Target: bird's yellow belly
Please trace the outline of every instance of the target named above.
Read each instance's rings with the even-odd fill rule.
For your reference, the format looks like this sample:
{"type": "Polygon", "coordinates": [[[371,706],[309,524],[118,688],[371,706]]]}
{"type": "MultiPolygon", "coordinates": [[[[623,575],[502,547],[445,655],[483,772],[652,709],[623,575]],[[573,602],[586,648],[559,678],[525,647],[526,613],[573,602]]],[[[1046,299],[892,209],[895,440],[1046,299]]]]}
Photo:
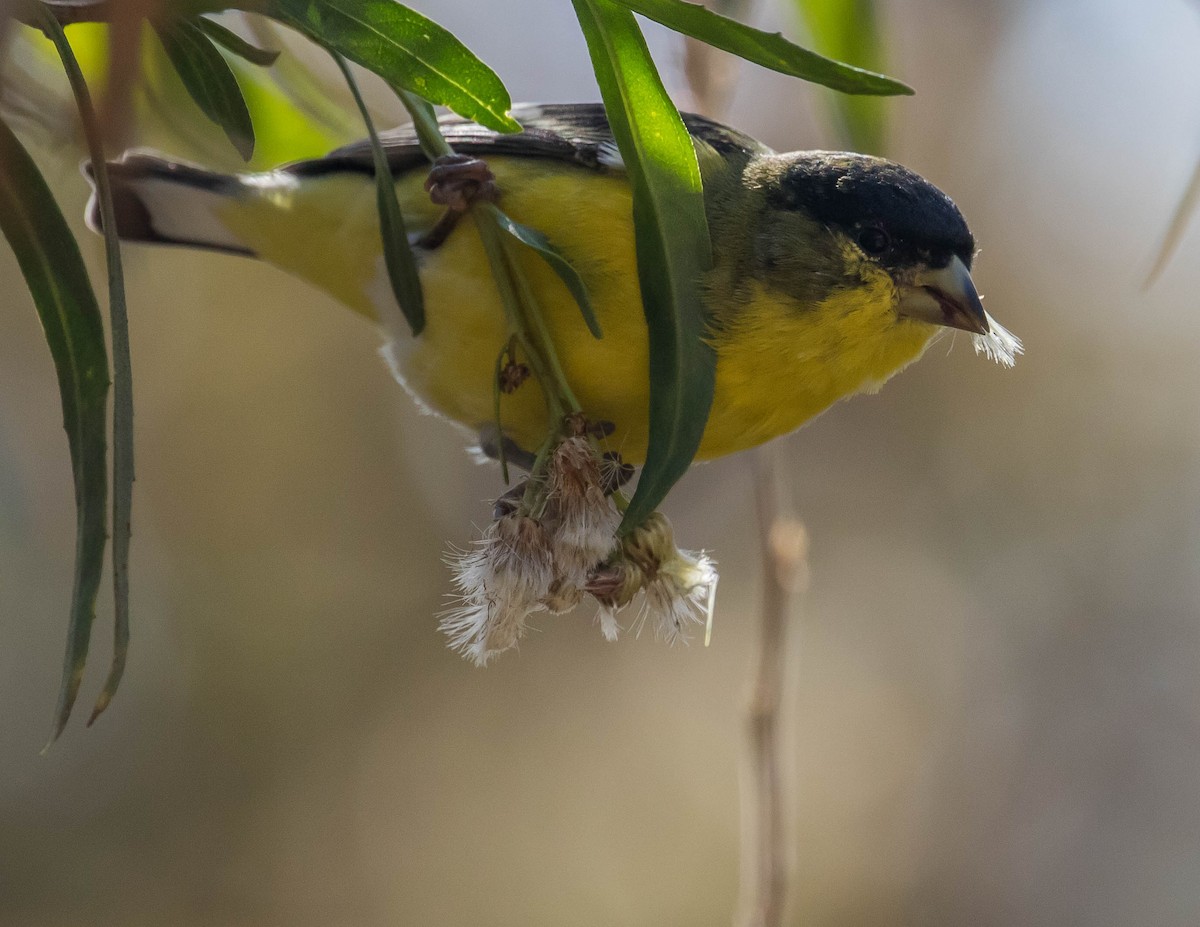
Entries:
{"type": "MultiPolygon", "coordinates": [[[[597,340],[588,330],[580,310],[560,280],[538,255],[518,244],[514,249],[539,303],[566,378],[583,409],[592,419],[613,422],[612,446],[634,462],[645,458],[648,351],[633,244],[628,186],[612,176],[591,178],[580,195],[578,169],[539,168],[493,159],[489,161],[503,195],[499,205],[515,220],[540,230],[569,258],[585,281],[604,337],[597,340]]],[[[418,338],[398,337],[395,350],[398,369],[410,389],[433,408],[474,429],[494,421],[494,383],[497,358],[509,340],[504,310],[473,220],[464,218],[439,248],[420,254],[420,272],[426,300],[426,327],[418,338]]],[[[547,434],[547,411],[540,388],[533,378],[500,399],[502,429],[523,448],[538,449],[547,434]]],[[[402,206],[408,213],[424,209],[426,221],[435,217],[418,180],[401,184],[402,206]]]]}
{"type": "MultiPolygon", "coordinates": [[[[569,259],[587,283],[604,339],[594,339],[564,285],[538,256],[518,245],[524,270],[536,294],[569,384],[590,419],[614,423],[609,445],[631,463],[644,462],[647,440],[648,346],[636,269],[629,188],[622,178],[592,174],[581,184],[579,168],[543,161],[490,158],[502,196],[499,205],[515,220],[541,230],[569,259]]],[[[840,398],[880,383],[920,354],[935,330],[929,325],[896,322],[890,281],[880,280],[814,307],[802,307],[787,298],[753,287],[749,304],[719,315],[732,320],[713,338],[718,354],[717,384],[710,418],[698,456],[703,459],[739,451],[791,431],[840,398]]],[[[417,250],[426,305],[426,326],[420,337],[394,330],[397,373],[421,403],[474,431],[494,421],[496,361],[509,340],[504,311],[474,224],[468,216],[436,250],[417,250]]],[[[376,321],[396,317],[380,258],[373,183],[363,175],[331,175],[288,192],[285,202],[242,203],[223,218],[262,257],[312,282],[376,321]],[[293,228],[323,228],[326,233],[304,240],[278,232],[281,220],[293,228]]],[[[502,430],[524,448],[537,449],[548,431],[547,411],[539,386],[531,379],[500,399],[502,430]]],[[[398,181],[397,192],[410,232],[425,230],[442,214],[423,189],[424,172],[415,171],[398,181]]]]}

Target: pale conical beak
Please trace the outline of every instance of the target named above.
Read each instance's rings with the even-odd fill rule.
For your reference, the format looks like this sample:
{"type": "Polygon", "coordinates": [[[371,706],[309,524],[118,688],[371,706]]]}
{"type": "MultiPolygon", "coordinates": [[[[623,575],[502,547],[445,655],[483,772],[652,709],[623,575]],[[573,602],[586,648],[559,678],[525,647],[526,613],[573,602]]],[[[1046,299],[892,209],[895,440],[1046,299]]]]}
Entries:
{"type": "Polygon", "coordinates": [[[988,318],[967,267],[956,255],[944,268],[923,268],[909,281],[900,287],[900,300],[897,311],[900,317],[962,330],[979,335],[987,335],[991,330],[988,318]]]}

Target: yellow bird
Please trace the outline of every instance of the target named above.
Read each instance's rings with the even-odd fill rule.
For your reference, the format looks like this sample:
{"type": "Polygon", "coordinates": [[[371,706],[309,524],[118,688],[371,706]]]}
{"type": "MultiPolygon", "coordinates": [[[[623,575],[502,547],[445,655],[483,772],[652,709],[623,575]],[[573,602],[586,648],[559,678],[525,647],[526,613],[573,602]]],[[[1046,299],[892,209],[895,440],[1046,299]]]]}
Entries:
{"type": "MultiPolygon", "coordinates": [[[[859,154],[814,151],[777,154],[744,134],[696,116],[684,116],[699,157],[715,264],[702,285],[709,332],[717,357],[715,397],[697,458],[712,458],[742,450],[792,431],[843,397],[878,388],[949,328],[970,332],[977,349],[1010,366],[1022,345],[985,312],[970,275],[976,242],[951,198],[900,164],[859,154]]],[[[456,151],[485,160],[507,215],[544,233],[586,282],[604,338],[594,339],[566,286],[532,251],[519,258],[541,306],[566,378],[589,419],[613,424],[607,445],[635,465],[646,457],[649,355],[637,272],[629,184],[600,104],[520,106],[512,112],[525,130],[504,136],[456,118],[442,119],[442,131],[456,151]]],[[[371,149],[363,141],[321,157],[254,174],[221,174],[136,151],[111,166],[119,235],[125,239],[212,249],[261,259],[302,278],[375,322],[398,316],[382,256],[371,149]]],[[[406,329],[389,331],[389,353],[398,377],[420,403],[478,435],[493,433],[496,358],[508,340],[505,314],[474,223],[460,222],[445,235],[433,231],[445,213],[424,188],[430,170],[410,126],[382,136],[401,208],[414,245],[426,306],[426,328],[415,338],[406,329]]],[[[501,398],[501,431],[521,449],[536,450],[546,437],[547,411],[539,386],[532,380],[501,398]]]]}

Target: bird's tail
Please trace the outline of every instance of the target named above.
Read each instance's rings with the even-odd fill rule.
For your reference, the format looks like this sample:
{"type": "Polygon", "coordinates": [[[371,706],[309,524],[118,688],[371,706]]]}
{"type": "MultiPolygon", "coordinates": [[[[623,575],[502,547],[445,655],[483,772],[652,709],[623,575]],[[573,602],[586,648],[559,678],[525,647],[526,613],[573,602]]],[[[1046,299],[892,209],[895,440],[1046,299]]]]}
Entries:
{"type": "MultiPolygon", "coordinates": [[[[254,257],[256,252],[240,241],[221,219],[220,207],[231,199],[244,195],[245,187],[237,178],[143,152],[128,152],[118,161],[108,163],[117,233],[122,240],[194,247],[254,257]]],[[[86,210],[86,224],[99,232],[103,225],[96,193],[93,166],[89,163],[84,165],[84,173],[94,188],[86,210]]]]}

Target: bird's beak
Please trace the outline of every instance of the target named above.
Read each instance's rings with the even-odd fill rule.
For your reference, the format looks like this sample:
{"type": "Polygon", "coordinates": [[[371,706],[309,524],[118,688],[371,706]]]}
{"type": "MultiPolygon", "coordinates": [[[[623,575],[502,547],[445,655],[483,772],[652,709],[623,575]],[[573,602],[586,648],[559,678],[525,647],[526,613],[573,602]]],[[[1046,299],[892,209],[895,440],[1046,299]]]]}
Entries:
{"type": "Polygon", "coordinates": [[[922,268],[900,288],[900,300],[897,311],[900,317],[958,329],[980,335],[987,335],[990,331],[989,321],[967,268],[961,259],[955,255],[944,268],[922,268]]]}

